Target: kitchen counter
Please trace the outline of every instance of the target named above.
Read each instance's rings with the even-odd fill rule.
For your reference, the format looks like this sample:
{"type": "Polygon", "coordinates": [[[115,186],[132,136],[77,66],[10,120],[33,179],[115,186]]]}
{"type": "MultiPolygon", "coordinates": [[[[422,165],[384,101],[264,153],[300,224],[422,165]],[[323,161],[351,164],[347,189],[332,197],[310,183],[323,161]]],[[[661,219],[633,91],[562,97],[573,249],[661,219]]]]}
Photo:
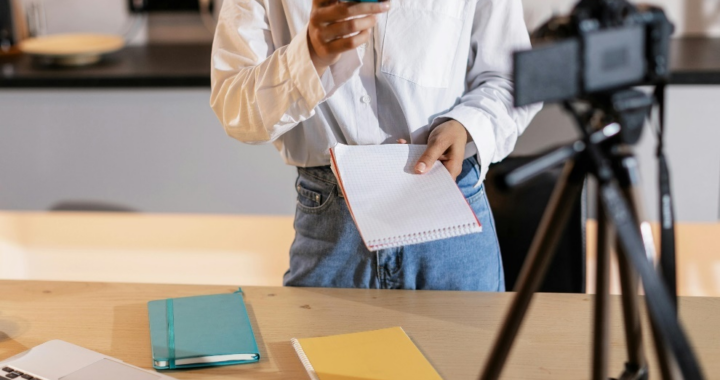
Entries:
{"type": "Polygon", "coordinates": [[[0,88],[115,88],[191,87],[210,88],[210,66],[211,46],[207,44],[169,45],[129,46],[118,52],[108,55],[99,64],[83,67],[48,67],[37,64],[28,56],[0,58],[0,88]]]}
{"type": "Polygon", "coordinates": [[[686,38],[674,40],[672,45],[671,56],[672,77],[671,84],[694,85],[712,84],[716,85],[720,84],[720,38],[701,38],[686,38]]]}
{"type": "MultiPolygon", "coordinates": [[[[210,58],[211,46],[207,44],[130,46],[105,58],[101,63],[92,66],[75,68],[48,68],[37,65],[27,56],[11,58],[0,58],[0,88],[158,88],[175,87],[206,88],[210,87],[210,58]]],[[[673,75],[671,83],[680,85],[689,84],[695,85],[699,84],[720,85],[720,39],[708,38],[681,38],[673,41],[671,58],[673,75]]]]}

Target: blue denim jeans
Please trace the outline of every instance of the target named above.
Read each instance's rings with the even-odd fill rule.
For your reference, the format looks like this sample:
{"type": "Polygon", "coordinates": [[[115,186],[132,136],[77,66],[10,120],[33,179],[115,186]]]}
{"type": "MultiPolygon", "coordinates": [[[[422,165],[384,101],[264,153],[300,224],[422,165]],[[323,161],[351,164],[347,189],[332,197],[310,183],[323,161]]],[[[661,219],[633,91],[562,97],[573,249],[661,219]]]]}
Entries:
{"type": "Polygon", "coordinates": [[[481,223],[483,232],[420,244],[371,252],[365,246],[354,223],[335,178],[329,167],[300,168],[296,186],[298,197],[294,226],[296,235],[290,250],[290,267],[284,277],[284,285],[290,286],[358,288],[452,290],[481,291],[505,291],[504,275],[494,221],[483,186],[475,187],[479,178],[479,165],[474,157],[463,161],[463,170],[456,181],[481,223]]]}

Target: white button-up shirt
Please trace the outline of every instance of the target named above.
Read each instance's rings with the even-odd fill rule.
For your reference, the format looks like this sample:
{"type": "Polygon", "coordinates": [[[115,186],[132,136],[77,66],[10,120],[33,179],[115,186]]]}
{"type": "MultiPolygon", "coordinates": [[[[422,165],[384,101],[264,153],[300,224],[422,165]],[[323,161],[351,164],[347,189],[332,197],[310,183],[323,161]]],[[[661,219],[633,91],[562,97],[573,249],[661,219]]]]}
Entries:
{"type": "Polygon", "coordinates": [[[456,119],[469,131],[472,141],[466,148],[466,158],[477,153],[483,179],[489,165],[506,157],[541,105],[514,109],[511,82],[512,51],[530,47],[520,0],[392,0],[390,13],[380,15],[370,41],[357,49],[347,52],[320,77],[309,56],[307,26],[312,5],[312,0],[224,0],[213,45],[211,105],[229,135],[241,141],[252,144],[272,142],[288,164],[305,167],[329,165],[329,148],[338,143],[353,145],[393,143],[400,137],[414,144],[426,144],[430,130],[446,119],[456,119]]]}

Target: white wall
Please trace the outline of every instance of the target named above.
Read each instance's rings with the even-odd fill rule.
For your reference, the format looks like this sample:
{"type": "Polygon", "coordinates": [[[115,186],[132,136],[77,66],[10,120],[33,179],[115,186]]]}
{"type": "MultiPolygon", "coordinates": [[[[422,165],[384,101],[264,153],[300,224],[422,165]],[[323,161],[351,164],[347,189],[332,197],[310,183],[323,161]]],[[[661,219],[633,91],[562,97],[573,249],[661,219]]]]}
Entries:
{"type": "MultiPolygon", "coordinates": [[[[36,2],[43,3],[47,13],[49,33],[84,32],[120,33],[130,21],[127,9],[127,0],[23,0],[27,3],[36,2]]],[[[720,37],[720,0],[647,0],[646,2],[663,6],[677,27],[676,36],[689,35],[707,35],[720,37]]],[[[143,29],[135,41],[137,43],[142,43],[149,39],[163,41],[173,40],[177,42],[211,40],[211,34],[203,29],[198,17],[194,15],[162,15],[149,18],[149,31],[143,29]]],[[[536,27],[554,13],[566,13],[577,0],[522,0],[525,8],[526,19],[530,28],[536,27]]]]}
{"type": "Polygon", "coordinates": [[[295,206],[294,180],[297,174],[295,168],[285,165],[273,145],[253,146],[239,143],[226,135],[208,104],[209,89],[180,90],[176,89],[152,90],[101,89],[96,90],[0,90],[0,210],[47,210],[64,202],[102,202],[147,212],[242,214],[292,214],[295,206]]]}

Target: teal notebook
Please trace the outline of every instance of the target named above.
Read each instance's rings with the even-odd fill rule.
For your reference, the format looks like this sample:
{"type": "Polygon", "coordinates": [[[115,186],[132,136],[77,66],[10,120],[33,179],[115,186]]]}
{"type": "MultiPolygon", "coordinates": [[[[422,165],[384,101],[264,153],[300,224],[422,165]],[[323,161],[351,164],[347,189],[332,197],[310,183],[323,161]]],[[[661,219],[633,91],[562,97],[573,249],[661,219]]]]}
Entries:
{"type": "Polygon", "coordinates": [[[242,290],[234,293],[169,299],[148,302],[153,361],[154,369],[170,369],[227,365],[257,362],[259,358],[259,352],[244,302],[242,290]]]}

